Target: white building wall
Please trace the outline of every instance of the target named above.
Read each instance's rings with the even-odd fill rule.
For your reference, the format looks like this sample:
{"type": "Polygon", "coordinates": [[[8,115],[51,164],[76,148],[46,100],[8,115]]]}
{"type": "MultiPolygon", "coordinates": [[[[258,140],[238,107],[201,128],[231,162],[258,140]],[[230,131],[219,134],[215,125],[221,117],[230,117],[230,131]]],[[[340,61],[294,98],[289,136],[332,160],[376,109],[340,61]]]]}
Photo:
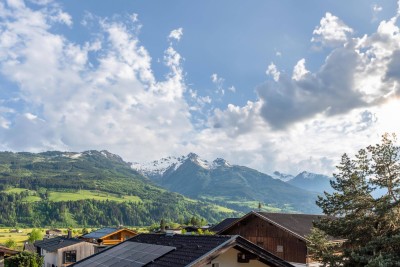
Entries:
{"type": "Polygon", "coordinates": [[[76,250],[76,261],[79,261],[94,254],[94,250],[95,244],[94,244],[87,242],[80,242],[80,243],[59,249],[58,254],[57,267],[62,267],[70,265],[68,264],[64,264],[64,252],[67,251],[71,251],[76,250]]]}
{"type": "Polygon", "coordinates": [[[214,263],[218,263],[219,265],[218,267],[263,267],[270,266],[257,260],[250,260],[249,263],[241,263],[237,262],[237,254],[241,252],[233,248],[230,248],[229,250],[224,253],[213,260],[210,264],[204,266],[208,267],[212,267],[213,262],[214,263]]]}
{"type": "Polygon", "coordinates": [[[49,252],[45,250],[42,249],[42,251],[44,258],[44,263],[43,267],[52,267],[52,265],[57,266],[57,253],[55,252],[49,252]]]}
{"type": "Polygon", "coordinates": [[[80,243],[59,249],[57,252],[49,252],[45,250],[42,249],[42,254],[44,257],[44,263],[43,267],[52,267],[53,265],[56,267],[62,267],[70,265],[68,264],[64,264],[64,251],[69,251],[76,250],[76,260],[78,261],[90,256],[94,254],[94,250],[95,244],[94,244],[87,242],[80,242],[80,243]]]}

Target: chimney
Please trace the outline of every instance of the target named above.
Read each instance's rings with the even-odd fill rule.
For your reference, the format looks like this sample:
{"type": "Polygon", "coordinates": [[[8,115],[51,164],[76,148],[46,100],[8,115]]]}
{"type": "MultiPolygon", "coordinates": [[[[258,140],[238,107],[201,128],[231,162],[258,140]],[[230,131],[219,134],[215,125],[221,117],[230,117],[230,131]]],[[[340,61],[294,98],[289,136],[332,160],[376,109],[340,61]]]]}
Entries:
{"type": "Polygon", "coordinates": [[[68,229],[68,233],[67,237],[68,239],[72,238],[72,230],[70,229],[68,229]]]}

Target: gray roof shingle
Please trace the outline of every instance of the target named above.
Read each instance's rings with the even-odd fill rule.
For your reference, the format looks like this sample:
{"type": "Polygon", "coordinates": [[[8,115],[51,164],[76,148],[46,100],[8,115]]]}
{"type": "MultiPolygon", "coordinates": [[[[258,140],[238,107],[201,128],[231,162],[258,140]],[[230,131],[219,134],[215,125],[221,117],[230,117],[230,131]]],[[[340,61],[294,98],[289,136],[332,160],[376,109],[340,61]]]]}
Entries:
{"type": "Polygon", "coordinates": [[[116,228],[106,227],[92,232],[87,234],[83,235],[83,238],[95,239],[99,239],[103,237],[104,236],[109,235],[109,234],[118,230],[118,228],[116,228]]]}
{"type": "Polygon", "coordinates": [[[224,229],[231,224],[239,219],[240,218],[227,218],[225,219],[219,223],[209,228],[209,231],[217,233],[218,232],[224,229]]]}
{"type": "Polygon", "coordinates": [[[61,248],[70,246],[85,241],[79,239],[62,237],[56,237],[54,238],[44,239],[40,241],[36,241],[34,244],[35,246],[43,249],[47,251],[52,252],[56,251],[61,248]]]}

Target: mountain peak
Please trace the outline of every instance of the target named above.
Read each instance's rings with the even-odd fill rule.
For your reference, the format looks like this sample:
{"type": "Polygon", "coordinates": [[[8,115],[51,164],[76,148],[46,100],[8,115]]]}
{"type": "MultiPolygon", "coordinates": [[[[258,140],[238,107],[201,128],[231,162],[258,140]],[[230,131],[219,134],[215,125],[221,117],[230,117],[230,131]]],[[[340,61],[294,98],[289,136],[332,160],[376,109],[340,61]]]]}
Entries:
{"type": "Polygon", "coordinates": [[[226,167],[231,167],[231,164],[224,159],[222,158],[218,158],[214,160],[213,163],[213,167],[225,166],[226,167]]]}
{"type": "Polygon", "coordinates": [[[189,159],[197,159],[200,157],[195,153],[192,152],[188,154],[187,157],[189,159]]]}
{"type": "Polygon", "coordinates": [[[272,175],[271,175],[274,179],[278,179],[283,181],[286,182],[287,182],[294,178],[294,176],[290,174],[285,174],[278,171],[274,171],[272,175]]]}

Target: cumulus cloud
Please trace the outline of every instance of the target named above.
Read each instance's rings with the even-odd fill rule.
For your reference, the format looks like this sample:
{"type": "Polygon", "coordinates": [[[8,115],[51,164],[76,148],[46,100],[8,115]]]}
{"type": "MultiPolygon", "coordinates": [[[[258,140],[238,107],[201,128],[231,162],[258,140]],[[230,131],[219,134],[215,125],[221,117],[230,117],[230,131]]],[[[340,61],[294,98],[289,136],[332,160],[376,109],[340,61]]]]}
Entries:
{"type": "Polygon", "coordinates": [[[353,29],[348,26],[342,21],[337,17],[328,12],[327,12],[320,22],[320,25],[314,29],[313,34],[311,41],[319,43],[324,46],[336,46],[345,43],[348,39],[349,35],[353,34],[353,29]]]}
{"type": "MultiPolygon", "coordinates": [[[[258,87],[257,92],[263,104],[260,115],[275,129],[284,129],[294,123],[308,119],[320,114],[331,116],[348,112],[356,108],[379,105],[391,95],[398,94],[399,88],[398,80],[400,67],[398,63],[400,59],[399,46],[400,42],[399,29],[396,23],[397,17],[381,22],[376,32],[368,36],[366,35],[358,38],[346,39],[345,33],[347,28],[335,17],[333,24],[342,30],[335,30],[330,27],[327,34],[323,34],[324,30],[319,31],[327,40],[344,42],[342,46],[337,47],[332,50],[321,67],[317,71],[312,73],[305,68],[305,59],[302,59],[295,65],[291,79],[282,73],[274,82],[268,82],[258,87]]],[[[270,74],[276,73],[276,65],[270,65],[269,70],[270,74]]],[[[322,20],[321,25],[330,24],[322,20]]],[[[328,16],[332,25],[332,15],[328,16]]]]}
{"type": "MultiPolygon", "coordinates": [[[[0,13],[0,72],[3,78],[16,85],[19,91],[24,112],[5,116],[1,114],[0,123],[2,127],[0,131],[0,138],[4,149],[37,151],[49,149],[73,150],[94,149],[107,149],[131,159],[139,150],[142,158],[153,158],[155,153],[169,153],[191,133],[192,129],[190,109],[184,97],[187,90],[181,65],[182,57],[172,46],[166,47],[164,55],[164,64],[170,69],[163,80],[158,80],[154,77],[151,67],[151,58],[145,47],[140,44],[137,32],[140,28],[135,19],[130,19],[131,26],[116,19],[90,17],[90,26],[97,31],[95,38],[81,45],[71,42],[66,37],[51,31],[58,22],[72,26],[71,16],[63,11],[56,4],[32,10],[19,1],[9,1],[0,13]]],[[[180,38],[180,34],[172,38],[180,38]]]]}
{"type": "Polygon", "coordinates": [[[272,62],[271,62],[269,66],[267,68],[266,73],[267,75],[271,75],[275,81],[278,81],[280,76],[280,72],[277,69],[276,65],[272,62]]]}
{"type": "MultiPolygon", "coordinates": [[[[55,30],[57,26],[78,27],[72,17],[51,1],[36,0],[44,5],[30,9],[21,1],[11,0],[6,3],[0,2],[0,76],[17,91],[9,96],[19,99],[14,102],[0,100],[0,149],[38,151],[52,149],[63,150],[108,149],[128,160],[143,161],[173,154],[178,155],[193,151],[209,159],[223,157],[233,162],[268,172],[276,169],[293,174],[306,170],[330,174],[341,153],[354,151],[378,140],[383,131],[398,131],[399,125],[392,120],[393,114],[400,114],[399,86],[400,36],[396,16],[380,23],[375,33],[354,38],[354,31],[335,16],[327,14],[315,30],[313,43],[317,42],[325,46],[329,54],[319,68],[306,69],[307,58],[300,59],[288,75],[272,62],[265,73],[273,77],[256,89],[258,98],[243,105],[230,104],[225,108],[210,110],[215,98],[202,95],[186,84],[182,57],[173,44],[182,37],[183,30],[173,30],[167,37],[165,50],[161,61],[166,67],[167,71],[161,80],[153,74],[151,56],[139,39],[141,26],[136,15],[131,15],[126,18],[99,18],[87,12],[82,22],[94,34],[82,44],[77,44],[55,30]],[[340,147],[331,140],[340,140],[340,147]]],[[[223,88],[224,79],[215,73],[208,78],[224,92],[235,91],[234,86],[223,88]]]]}
{"type": "Polygon", "coordinates": [[[300,60],[299,60],[295,66],[293,72],[292,79],[296,80],[297,81],[301,80],[307,73],[309,73],[305,66],[305,60],[304,58],[300,60]]]}
{"type": "MultiPolygon", "coordinates": [[[[400,125],[393,120],[393,114],[400,114],[400,102],[399,98],[400,86],[400,51],[400,36],[397,24],[398,14],[388,20],[380,22],[378,27],[374,33],[358,37],[349,37],[355,33],[338,18],[328,14],[321,20],[321,24],[314,33],[320,38],[312,40],[325,44],[329,50],[324,63],[315,71],[307,70],[306,59],[300,59],[294,67],[291,77],[285,73],[280,73],[257,88],[259,99],[242,107],[231,105],[226,109],[216,111],[211,123],[218,132],[224,131],[228,143],[238,139],[248,141],[252,149],[242,152],[254,160],[249,166],[261,166],[264,159],[264,167],[269,169],[273,166],[279,170],[295,174],[303,170],[311,170],[322,173],[331,174],[342,152],[354,153],[361,148],[378,141],[383,132],[397,132],[400,125]],[[273,160],[266,156],[271,153],[275,154],[273,160]],[[240,122],[241,118],[246,118],[246,123],[240,122]],[[337,147],[337,141],[342,144],[337,147]],[[270,160],[267,164],[265,160],[270,160]]],[[[277,66],[271,63],[266,73],[273,76],[279,72],[277,66]]],[[[232,148],[236,152],[226,153],[228,158],[239,152],[232,148]]]]}
{"type": "Polygon", "coordinates": [[[175,29],[171,31],[168,37],[170,40],[174,39],[178,41],[180,41],[180,40],[183,35],[183,28],[177,28],[179,29],[175,29]]]}

